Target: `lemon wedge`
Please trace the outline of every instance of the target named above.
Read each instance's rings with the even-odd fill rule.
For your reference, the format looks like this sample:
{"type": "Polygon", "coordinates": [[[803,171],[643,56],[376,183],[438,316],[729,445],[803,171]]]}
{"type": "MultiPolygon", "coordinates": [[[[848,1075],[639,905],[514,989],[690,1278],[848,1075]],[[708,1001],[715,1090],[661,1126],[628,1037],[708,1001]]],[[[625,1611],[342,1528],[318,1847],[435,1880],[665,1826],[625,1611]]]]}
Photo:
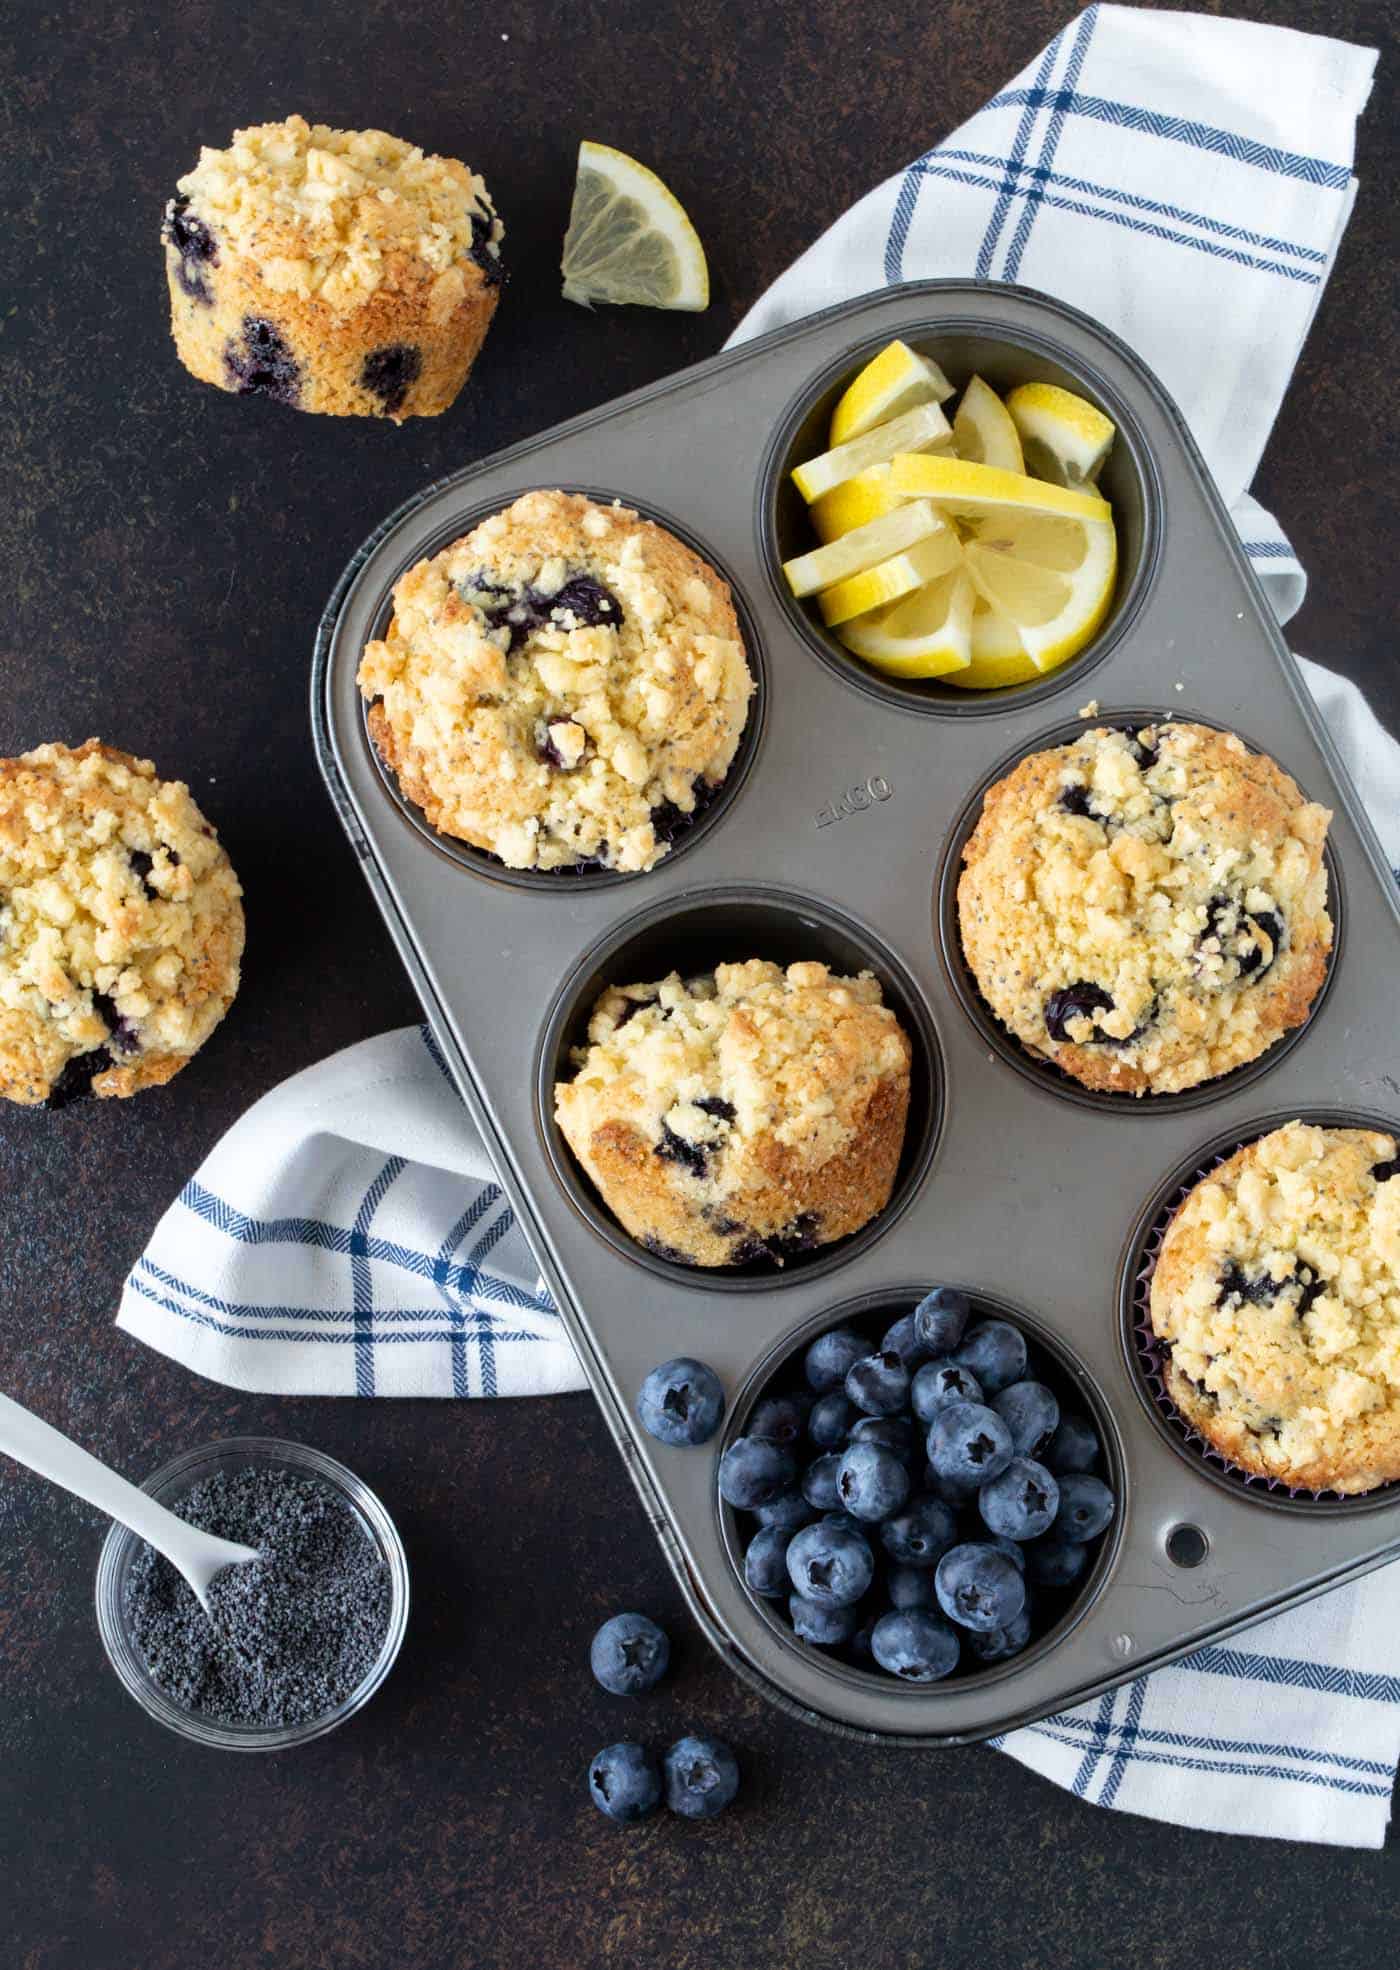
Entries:
{"type": "Polygon", "coordinates": [[[958,675],[969,666],[974,599],[973,585],[961,567],[954,567],[907,597],[842,624],[837,636],[848,649],[885,674],[913,679],[958,675]]]}
{"type": "Polygon", "coordinates": [[[1117,434],[1113,422],[1085,399],[1056,385],[1036,381],[1018,387],[1008,395],[1005,406],[1020,436],[1028,469],[1040,478],[1061,486],[1075,488],[1094,484],[1117,434]]]}
{"type": "Polygon", "coordinates": [[[962,554],[956,532],[946,524],[905,551],[829,587],[818,596],[818,606],[826,625],[830,628],[896,600],[956,566],[962,554]]]}
{"type": "Polygon", "coordinates": [[[702,244],[686,212],[662,180],[632,157],[608,146],[586,141],[580,144],[571,212],[561,260],[564,297],[588,307],[597,302],[700,311],[709,303],[709,272],[702,244]]]}
{"type": "MultiPolygon", "coordinates": [[[[915,408],[853,440],[836,447],[793,469],[791,477],[805,500],[813,501],[833,488],[876,465],[891,461],[897,452],[918,455],[930,446],[951,441],[951,428],[938,405],[930,403],[915,408]]],[[[903,490],[891,477],[892,490],[903,490]]]]}
{"type": "Polygon", "coordinates": [[[982,378],[974,375],[965,388],[953,422],[954,449],[960,459],[1023,475],[1025,466],[1016,427],[1001,399],[982,378]]]}
{"type": "Polygon", "coordinates": [[[959,459],[901,451],[891,458],[890,486],[908,496],[931,498],[961,519],[1009,510],[1067,516],[1089,521],[1111,522],[1111,507],[1099,496],[1058,487],[1024,475],[959,459]]]}
{"type": "Polygon", "coordinates": [[[1048,673],[1082,650],[1103,621],[1112,600],[1116,574],[1116,534],[1112,522],[1007,509],[978,521],[963,547],[964,564],[973,586],[990,609],[1015,629],[1023,650],[1038,672],[1048,673]]]}
{"type": "Polygon", "coordinates": [[[897,339],[886,346],[856,377],[839,399],[831,420],[829,443],[834,448],[926,402],[940,403],[953,394],[953,387],[936,363],[897,339]]]}
{"type": "Polygon", "coordinates": [[[894,510],[905,502],[905,496],[894,491],[889,484],[890,466],[885,463],[870,468],[839,484],[813,502],[809,511],[814,530],[822,541],[829,542],[894,510]]]}
{"type": "Polygon", "coordinates": [[[928,536],[943,531],[956,546],[956,539],[950,526],[928,501],[910,501],[821,547],[783,563],[783,572],[795,597],[802,597],[828,588],[877,565],[928,536]]]}
{"type": "Polygon", "coordinates": [[[1032,681],[1040,674],[1026,652],[1015,627],[991,608],[979,593],[975,598],[971,629],[971,662],[966,668],[947,675],[947,681],[961,689],[990,690],[1032,681]]]}

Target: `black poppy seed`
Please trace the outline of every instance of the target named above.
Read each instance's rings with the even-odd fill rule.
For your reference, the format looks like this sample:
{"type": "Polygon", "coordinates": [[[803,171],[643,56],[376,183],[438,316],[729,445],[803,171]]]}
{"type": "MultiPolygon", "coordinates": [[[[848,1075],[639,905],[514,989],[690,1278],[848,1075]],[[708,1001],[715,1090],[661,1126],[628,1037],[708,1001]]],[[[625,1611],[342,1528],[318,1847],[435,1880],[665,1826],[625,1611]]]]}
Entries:
{"type": "Polygon", "coordinates": [[[220,1572],[209,1587],[210,1619],[175,1569],[152,1548],[142,1545],[126,1577],[125,1608],[133,1639],[155,1681],[176,1703],[216,1722],[284,1727],[315,1721],[333,1711],[361,1684],[379,1654],[389,1624],[392,1590],[388,1564],[352,1509],[324,1483],[272,1465],[217,1473],[191,1488],[177,1503],[178,1515],[197,1527],[258,1549],[261,1559],[220,1572]]]}

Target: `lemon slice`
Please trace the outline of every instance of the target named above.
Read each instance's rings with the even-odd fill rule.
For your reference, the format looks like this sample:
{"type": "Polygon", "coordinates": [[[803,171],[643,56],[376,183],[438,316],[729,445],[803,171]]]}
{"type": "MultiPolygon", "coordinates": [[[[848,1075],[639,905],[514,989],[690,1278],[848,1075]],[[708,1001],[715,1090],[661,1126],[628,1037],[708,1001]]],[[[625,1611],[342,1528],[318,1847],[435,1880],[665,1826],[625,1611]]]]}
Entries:
{"type": "Polygon", "coordinates": [[[822,541],[827,542],[870,522],[906,503],[905,496],[894,491],[889,485],[890,467],[885,463],[873,467],[838,485],[812,503],[809,514],[814,530],[822,541]]]}
{"type": "Polygon", "coordinates": [[[954,539],[951,527],[928,501],[910,501],[868,523],[846,532],[833,542],[783,563],[783,572],[795,597],[804,597],[875,566],[930,535],[944,531],[954,539]]]}
{"type": "Polygon", "coordinates": [[[975,594],[970,580],[960,567],[955,567],[903,599],[843,624],[838,632],[839,640],[854,653],[885,674],[914,679],[959,675],[968,666],[975,594]]]}
{"type": "Polygon", "coordinates": [[[947,681],[961,689],[990,690],[1032,681],[1040,674],[1026,652],[1015,627],[991,608],[979,593],[975,599],[971,629],[971,662],[966,668],[947,675],[947,681]]]}
{"type": "Polygon", "coordinates": [[[954,449],[960,459],[1023,475],[1025,468],[1020,440],[1014,423],[1001,399],[980,377],[974,376],[966,386],[953,422],[954,449]]]}
{"type": "MultiPolygon", "coordinates": [[[[825,452],[792,470],[792,479],[805,500],[813,501],[844,481],[875,466],[892,460],[896,453],[921,454],[928,446],[951,441],[951,428],[937,404],[929,403],[907,412],[853,440],[825,452]]],[[[891,478],[893,490],[903,490],[891,478]]]]}
{"type": "Polygon", "coordinates": [[[686,212],[659,177],[627,154],[605,145],[584,141],[579,148],[577,175],[561,265],[564,297],[588,307],[597,302],[697,311],[707,308],[709,298],[708,270],[703,247],[686,212]]]}
{"type": "Polygon", "coordinates": [[[1116,436],[1115,425],[1092,404],[1072,392],[1048,383],[1029,383],[1012,390],[1005,405],[1019,433],[1028,471],[1056,485],[1074,488],[1094,483],[1116,436]]]}
{"type": "Polygon", "coordinates": [[[839,399],[831,420],[829,443],[834,448],[921,404],[944,401],[954,390],[937,364],[898,339],[886,346],[856,377],[839,399]]]}
{"type": "Polygon", "coordinates": [[[993,512],[1016,510],[1073,517],[1088,521],[1111,522],[1111,507],[1096,495],[1072,491],[1019,474],[955,458],[931,456],[901,451],[891,459],[890,486],[908,496],[930,498],[961,518],[974,518],[993,512]]]}
{"type": "Polygon", "coordinates": [[[962,553],[955,531],[946,525],[908,549],[827,589],[818,596],[818,606],[827,627],[833,627],[900,598],[956,566],[962,553]]]}
{"type": "Polygon", "coordinates": [[[1014,628],[1026,655],[1040,673],[1049,672],[1082,650],[1103,621],[1112,600],[1116,573],[1116,536],[1112,521],[1090,521],[1007,510],[980,523],[962,548],[966,570],[979,595],[997,615],[1014,628]]]}

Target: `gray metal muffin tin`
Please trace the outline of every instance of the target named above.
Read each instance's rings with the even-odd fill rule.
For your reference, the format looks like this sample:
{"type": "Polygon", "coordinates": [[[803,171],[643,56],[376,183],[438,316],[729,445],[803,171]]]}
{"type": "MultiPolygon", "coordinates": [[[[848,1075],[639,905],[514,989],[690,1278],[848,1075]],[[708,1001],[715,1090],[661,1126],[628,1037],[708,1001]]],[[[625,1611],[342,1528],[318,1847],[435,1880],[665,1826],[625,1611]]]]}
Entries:
{"type": "Polygon", "coordinates": [[[879,1740],[938,1744],[975,1739],[1056,1710],[1400,1554],[1400,1498],[1393,1489],[1351,1504],[1302,1503],[1231,1482],[1180,1441],[1151,1401],[1130,1337],[1136,1247],[1166,1188],[1210,1149],[1301,1113],[1400,1124],[1400,911],[1380,849],[1264,601],[1177,409],[1128,349],[1077,312],[1025,290],[966,282],[907,285],[830,311],[613,403],[431,486],[384,523],[351,563],[320,625],[312,683],[319,761],[350,838],[695,1617],[735,1672],[808,1721],[879,1740]],[[1336,811],[1331,833],[1337,944],[1326,994],[1298,1040],[1215,1085],[1166,1100],[1088,1097],[1000,1034],[963,974],[947,900],[981,789],[1019,753],[1063,737],[1091,698],[1105,722],[1127,713],[1201,718],[1237,729],[1336,811]],[[545,485],[620,497],[692,541],[732,582],[760,683],[748,739],[722,798],[656,870],[640,876],[516,877],[439,837],[397,797],[369,744],[354,675],[363,643],[384,628],[396,577],[524,490],[545,485]],[[842,1665],[798,1642],[774,1609],[750,1596],[735,1565],[737,1528],[716,1494],[716,1460],[775,1366],[826,1324],[855,1310],[905,1311],[931,1281],[958,1281],[1013,1308],[1069,1365],[1102,1423],[1121,1510],[1086,1588],[1060,1628],[1013,1663],[922,1690],[842,1665]],[[890,1208],[844,1247],[757,1277],[687,1271],[645,1254],[612,1223],[556,1135],[549,1096],[556,1065],[605,977],[644,979],[717,959],[808,954],[874,968],[915,1039],[915,1083],[905,1160],[890,1208]],[[783,585],[777,559],[811,543],[786,468],[824,446],[825,418],[843,379],[896,334],[932,352],[959,383],[975,368],[999,386],[1034,376],[1066,381],[1103,403],[1121,430],[1106,480],[1124,550],[1116,608],[1092,649],[1046,681],[991,696],[884,683],[834,646],[783,585]],[[633,1420],[638,1384],[655,1363],[687,1353],[715,1366],[731,1398],[721,1437],[701,1450],[664,1449],[633,1420]],[[1168,1538],[1183,1525],[1204,1534],[1205,1557],[1189,1568],[1168,1557],[1168,1538]]]}

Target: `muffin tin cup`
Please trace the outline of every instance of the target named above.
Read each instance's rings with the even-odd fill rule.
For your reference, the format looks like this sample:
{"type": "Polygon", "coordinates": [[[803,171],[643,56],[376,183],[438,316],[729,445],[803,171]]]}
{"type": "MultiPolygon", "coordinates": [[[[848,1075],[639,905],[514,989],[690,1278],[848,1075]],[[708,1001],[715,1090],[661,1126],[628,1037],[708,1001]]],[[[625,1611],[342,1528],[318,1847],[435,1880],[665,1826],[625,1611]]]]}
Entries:
{"type": "Polygon", "coordinates": [[[858,1739],[931,1745],[984,1737],[1068,1705],[1400,1552],[1400,1502],[1279,1512],[1261,1541],[1259,1500],[1177,1443],[1147,1398],[1120,1336],[1119,1279],[1148,1195],[1200,1162],[1201,1105],[1233,1140],[1258,1130],[1260,1074],[1278,1114],[1384,1107],[1400,1077],[1393,1007],[1400,919],[1386,867],[1175,408],[1127,349],[1069,308],[1021,290],[960,281],[899,287],[831,311],[637,393],[433,485],[378,530],[349,566],[320,626],[313,677],[313,723],[325,778],[453,1076],[475,1120],[697,1623],[734,1671],[792,1714],[858,1739]],[[720,1437],[697,1451],[666,1450],[634,1421],[639,1384],[659,1360],[693,1354],[716,1368],[740,1417],[764,1368],[851,1302],[883,1305],[942,1279],[968,1281],[978,1297],[1016,1309],[1086,1376],[1112,1426],[1125,1498],[1113,1555],[1073,1621],[1010,1665],[924,1690],[842,1670],[781,1635],[736,1572],[715,1490],[720,1437]],[[1330,867],[1346,938],[1305,1036],[1196,1095],[1094,1103],[1015,1066],[969,1013],[950,973],[935,899],[958,833],[986,782],[1092,696],[1128,715],[1139,705],[1237,729],[1335,810],[1330,867]],[[765,684],[751,763],[716,814],[652,871],[620,880],[490,880],[406,819],[369,751],[355,673],[363,643],[383,625],[397,575],[524,490],[549,485],[614,493],[688,538],[731,581],[765,684]],[[1124,526],[1124,583],[1102,639],[1051,678],[962,707],[883,691],[855,661],[837,657],[781,590],[780,478],[793,447],[861,357],[897,335],[935,351],[965,379],[958,351],[1003,383],[1037,375],[1080,383],[1118,418],[1125,448],[1111,484],[1124,526]],[[905,1166],[891,1206],[862,1234],[765,1277],[696,1272],[643,1254],[606,1213],[553,1128],[552,1077],[602,978],[664,976],[668,941],[714,959],[753,956],[868,964],[884,979],[916,1046],[916,1086],[905,1166]]]}
{"type": "Polygon", "coordinates": [[[957,895],[964,851],[981,817],[986,793],[1030,755],[1073,742],[1087,730],[1102,728],[1137,731],[1150,724],[1195,723],[1235,732],[1253,752],[1267,751],[1239,728],[1190,708],[1154,706],[1103,707],[1045,730],[997,762],[973,792],[951,832],[939,870],[934,906],[943,965],[955,997],[986,1043],[1018,1073],[1060,1099],[1106,1114],[1162,1115],[1205,1107],[1256,1083],[1280,1063],[1306,1036],[1322,1011],[1341,959],[1346,912],[1341,866],[1329,840],[1322,853],[1328,879],[1328,909],[1333,925],[1333,939],[1324,977],[1305,1018],[1259,1056],[1194,1087],[1171,1093],[1136,1094],[1089,1089],[1049,1058],[1036,1055],[1000,1020],[987,1002],[962,948],[957,895]]]}
{"type": "Polygon", "coordinates": [[[1150,1309],[1151,1285],[1167,1230],[1188,1194],[1235,1153],[1275,1129],[1295,1120],[1324,1127],[1377,1129],[1400,1138],[1400,1123],[1379,1115],[1326,1108],[1274,1115],[1209,1143],[1188,1166],[1173,1173],[1148,1204],[1128,1247],[1120,1287],[1120,1308],[1125,1356],[1148,1410],[1174,1448],[1200,1465],[1211,1479],[1265,1507],[1319,1514],[1357,1514],[1391,1507],[1400,1501],[1400,1478],[1359,1495],[1291,1486],[1279,1479],[1247,1472],[1229,1460],[1180,1411],[1166,1387],[1167,1352],[1153,1331],[1150,1309]]]}

